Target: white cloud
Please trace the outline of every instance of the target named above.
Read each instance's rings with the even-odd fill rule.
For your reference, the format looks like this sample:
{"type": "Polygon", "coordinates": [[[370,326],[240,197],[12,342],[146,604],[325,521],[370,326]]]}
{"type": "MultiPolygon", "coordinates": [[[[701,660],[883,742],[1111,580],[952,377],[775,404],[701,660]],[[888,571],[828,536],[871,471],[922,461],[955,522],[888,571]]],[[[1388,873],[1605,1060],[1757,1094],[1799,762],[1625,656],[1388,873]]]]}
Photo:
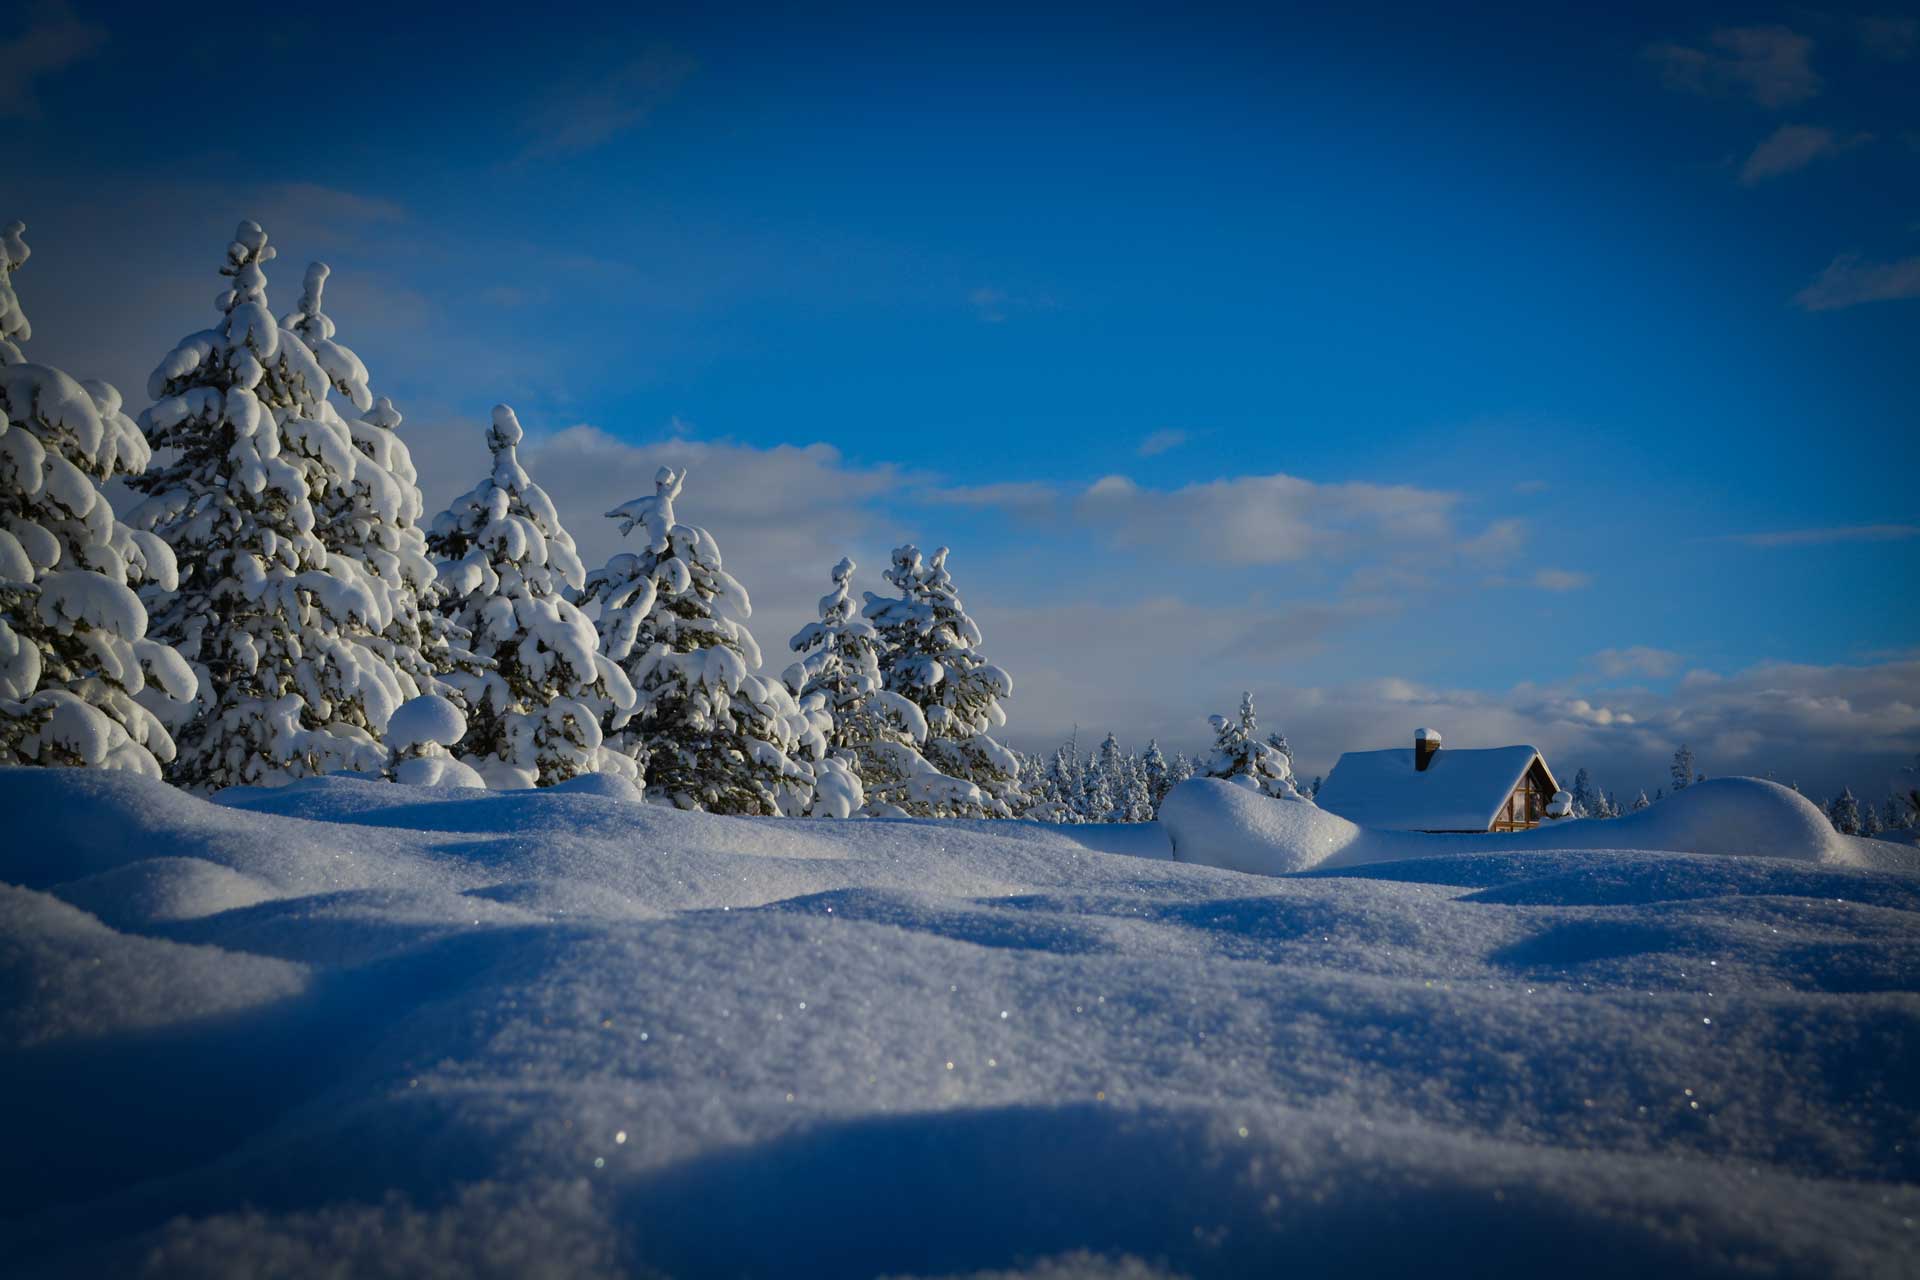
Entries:
{"type": "Polygon", "coordinates": [[[583,80],[574,78],[575,68],[569,66],[562,86],[529,112],[521,130],[527,138],[521,160],[591,151],[645,122],[655,109],[673,97],[699,64],[694,59],[670,47],[654,43],[602,76],[583,80]]]}
{"type": "Polygon", "coordinates": [[[1543,568],[1534,572],[1529,580],[1532,585],[1540,589],[1553,592],[1568,592],[1584,588],[1591,584],[1591,575],[1585,573],[1556,568],[1543,568]]]}
{"type": "Polygon", "coordinates": [[[1450,514],[1460,501],[1459,494],[1410,486],[1355,483],[1319,484],[1281,473],[1193,484],[1169,491],[1143,488],[1125,476],[1106,476],[1087,489],[1076,505],[1077,514],[1090,525],[1104,531],[1113,547],[1131,550],[1149,550],[1217,563],[1267,565],[1301,561],[1309,557],[1339,556],[1385,545],[1416,555],[1455,551],[1459,542],[1450,514]]]}
{"type": "Polygon", "coordinates": [[[1871,302],[1892,301],[1920,297],[1920,256],[1889,262],[1871,262],[1853,254],[1837,256],[1816,279],[1796,295],[1794,300],[1808,311],[1835,310],[1871,302]]]}
{"type": "Polygon", "coordinates": [[[1034,516],[1048,513],[1058,505],[1062,495],[1056,486],[1041,482],[1020,481],[971,486],[944,486],[920,490],[917,496],[933,504],[974,508],[997,507],[1016,515],[1034,516]]]}
{"type": "Polygon", "coordinates": [[[1828,128],[1803,125],[1783,125],[1756,146],[1742,167],[1739,182],[1749,186],[1802,169],[1823,157],[1837,154],[1843,149],[1869,140],[1869,135],[1859,135],[1842,141],[1828,128]]]}
{"type": "Polygon", "coordinates": [[[1920,526],[1905,524],[1876,524],[1871,525],[1797,529],[1734,535],[1729,540],[1760,548],[1794,547],[1840,543],[1897,541],[1920,537],[1920,526]]]}
{"type": "Polygon", "coordinates": [[[1909,59],[1920,46],[1920,20],[1910,17],[1863,16],[1852,19],[1851,27],[1862,52],[1871,57],[1890,62],[1903,62],[1909,59]]]}
{"type": "Polygon", "coordinates": [[[1671,675],[1678,667],[1682,656],[1672,651],[1641,645],[1604,649],[1594,655],[1594,663],[1604,676],[1615,677],[1636,674],[1659,678],[1671,675]]]}
{"type": "Polygon", "coordinates": [[[1765,107],[1786,107],[1815,96],[1823,83],[1808,63],[1814,42],[1786,27],[1777,25],[1715,29],[1703,49],[1664,42],[1647,47],[1643,55],[1659,68],[1667,88],[1709,96],[1744,96],[1765,107]]]}
{"type": "Polygon", "coordinates": [[[1004,324],[1015,311],[1049,311],[1057,309],[1058,304],[1053,297],[1045,293],[1027,294],[1015,294],[997,286],[981,286],[969,292],[966,298],[980,321],[990,324],[1004,324]]]}
{"type": "Polygon", "coordinates": [[[1189,436],[1186,431],[1178,429],[1164,429],[1153,432],[1143,439],[1137,449],[1139,456],[1150,457],[1175,449],[1187,442],[1189,436]]]}
{"type": "Polygon", "coordinates": [[[1519,519],[1502,519],[1494,522],[1479,534],[1467,539],[1460,544],[1461,553],[1473,559],[1485,561],[1503,559],[1517,552],[1525,543],[1529,530],[1527,521],[1519,519]]]}
{"type": "MultiPolygon", "coordinates": [[[[36,82],[94,55],[107,41],[107,30],[98,24],[80,21],[64,3],[41,5],[32,25],[0,45],[0,119],[39,119],[42,111],[36,92],[36,82]]],[[[8,25],[12,29],[24,24],[25,14],[20,12],[8,25]]]]}

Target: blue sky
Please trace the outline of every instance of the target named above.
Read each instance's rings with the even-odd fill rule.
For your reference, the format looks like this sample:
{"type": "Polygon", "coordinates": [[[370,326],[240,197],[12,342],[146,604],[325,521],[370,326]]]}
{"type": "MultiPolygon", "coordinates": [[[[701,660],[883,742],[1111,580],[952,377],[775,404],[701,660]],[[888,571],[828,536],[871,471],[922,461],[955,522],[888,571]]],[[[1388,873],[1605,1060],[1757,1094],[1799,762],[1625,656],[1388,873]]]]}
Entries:
{"type": "Polygon", "coordinates": [[[1345,748],[1397,743],[1425,716],[1459,743],[1529,738],[1623,790],[1653,785],[1672,741],[1691,736],[1707,768],[1878,788],[1920,748],[1920,499],[1920,29],[1912,10],[1630,6],[1579,20],[1524,9],[1347,8],[1339,15],[1138,7],[1074,11],[565,10],[500,22],[337,6],[231,30],[168,10],[43,5],[0,52],[10,156],[0,215],[25,217],[36,257],[19,279],[40,358],[138,390],[172,339],[206,322],[219,254],[238,217],[259,217],[280,246],[275,301],[291,304],[305,257],[330,261],[335,320],[408,416],[430,506],[471,481],[486,408],[507,399],[542,439],[531,455],[589,554],[613,549],[593,504],[669,457],[696,461],[682,515],[710,525],[761,606],[760,641],[777,653],[844,551],[876,571],[898,538],[951,543],[957,579],[1017,682],[1010,737],[1030,748],[1073,725],[1199,746],[1206,716],[1251,686],[1314,769],[1345,748]]]}

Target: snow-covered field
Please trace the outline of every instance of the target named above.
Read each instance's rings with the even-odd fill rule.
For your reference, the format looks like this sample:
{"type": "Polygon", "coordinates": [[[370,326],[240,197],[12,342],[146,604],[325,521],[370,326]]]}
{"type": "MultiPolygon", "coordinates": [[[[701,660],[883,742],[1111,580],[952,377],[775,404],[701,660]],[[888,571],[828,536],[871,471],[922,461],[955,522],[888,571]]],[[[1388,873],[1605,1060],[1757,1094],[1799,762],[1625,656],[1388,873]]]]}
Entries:
{"type": "Polygon", "coordinates": [[[1042,1274],[1914,1274],[1920,1250],[1920,877],[1912,852],[1821,832],[1806,803],[1764,783],[1705,784],[1635,817],[1510,837],[1386,836],[1218,783],[1187,784],[1157,826],[739,820],[637,805],[598,779],[536,792],[480,793],[328,778],[205,801],[130,774],[0,770],[1,1257],[6,1275],[946,1275],[1026,1269],[1042,1274]]]}

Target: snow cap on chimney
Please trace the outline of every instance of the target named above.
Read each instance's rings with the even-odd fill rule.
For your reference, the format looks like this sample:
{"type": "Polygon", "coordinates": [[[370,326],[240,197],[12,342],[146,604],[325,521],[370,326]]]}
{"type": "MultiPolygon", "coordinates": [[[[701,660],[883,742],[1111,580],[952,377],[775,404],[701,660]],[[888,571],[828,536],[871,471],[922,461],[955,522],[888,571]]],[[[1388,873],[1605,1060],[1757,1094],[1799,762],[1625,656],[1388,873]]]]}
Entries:
{"type": "Polygon", "coordinates": [[[1440,733],[1429,728],[1422,727],[1415,730],[1414,760],[1416,771],[1425,771],[1441,747],[1442,737],[1440,733]]]}

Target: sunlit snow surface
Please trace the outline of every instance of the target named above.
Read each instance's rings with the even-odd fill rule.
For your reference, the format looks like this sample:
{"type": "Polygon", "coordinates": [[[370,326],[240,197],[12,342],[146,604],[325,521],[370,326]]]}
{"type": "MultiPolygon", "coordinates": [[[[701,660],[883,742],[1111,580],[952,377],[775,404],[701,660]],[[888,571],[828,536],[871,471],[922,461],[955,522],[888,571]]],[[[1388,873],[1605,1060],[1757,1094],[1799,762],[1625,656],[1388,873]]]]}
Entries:
{"type": "Polygon", "coordinates": [[[1215,784],[1188,789],[1168,816],[1186,858],[1320,867],[1278,878],[1172,861],[1161,828],[721,819],[641,806],[586,786],[504,795],[331,779],[201,801],[139,777],[55,770],[0,770],[0,1255],[6,1275],[574,1275],[1357,1274],[1912,1274],[1920,1251],[1920,881],[1909,851],[1826,836],[1795,854],[1791,808],[1757,809],[1725,788],[1665,807],[1664,823],[1579,823],[1565,831],[1649,833],[1702,849],[1730,825],[1777,856],[1523,848],[1602,835],[1370,839],[1312,826],[1340,855],[1303,857],[1282,828],[1312,812],[1215,784]]]}

